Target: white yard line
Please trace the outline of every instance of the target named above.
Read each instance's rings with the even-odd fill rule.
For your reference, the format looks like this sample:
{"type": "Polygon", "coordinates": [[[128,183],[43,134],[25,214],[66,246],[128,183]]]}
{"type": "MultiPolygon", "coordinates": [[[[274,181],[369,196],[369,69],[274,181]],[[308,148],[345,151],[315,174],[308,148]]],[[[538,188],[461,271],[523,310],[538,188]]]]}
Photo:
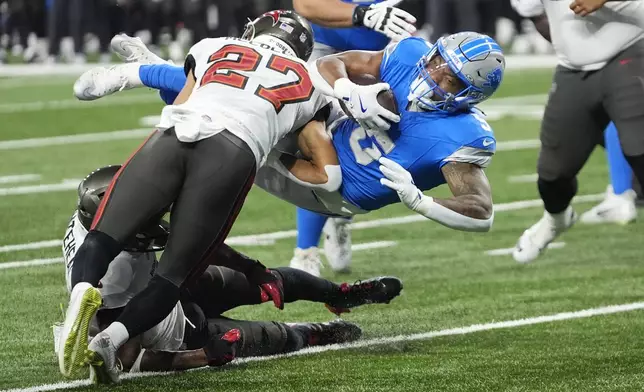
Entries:
{"type": "MultiPolygon", "coordinates": [[[[511,248],[504,248],[489,250],[483,253],[489,256],[500,256],[511,255],[515,248],[511,248]]],[[[559,249],[564,247],[565,246],[565,242],[556,242],[549,244],[547,248],[550,249],[559,249]]]]}
{"type": "MultiPolygon", "coordinates": [[[[514,328],[560,321],[573,320],[620,313],[630,312],[644,309],[644,301],[626,304],[605,306],[576,311],[566,312],[512,320],[479,324],[407,335],[402,335],[362,340],[342,345],[334,345],[313,347],[283,355],[278,355],[263,357],[240,358],[232,362],[228,367],[253,362],[265,361],[316,354],[327,352],[361,348],[407,342],[427,340],[440,337],[464,335],[479,332],[514,328]]],[[[55,383],[23,388],[10,389],[0,392],[41,392],[76,388],[91,385],[89,380],[75,380],[77,381],[55,383]]],[[[133,379],[145,377],[160,377],[175,374],[171,372],[157,373],[146,372],[148,373],[128,373],[122,375],[122,379],[133,379]]],[[[208,368],[195,369],[199,371],[208,368]]]]}
{"type": "MultiPolygon", "coordinates": [[[[229,245],[234,246],[245,245],[243,246],[266,245],[272,244],[277,240],[290,238],[294,238],[297,234],[297,230],[288,230],[269,233],[228,237],[225,242],[229,245]]],[[[426,217],[417,214],[398,217],[371,220],[349,224],[352,230],[356,230],[418,222],[429,221],[426,217]]],[[[19,251],[23,250],[56,247],[62,245],[62,240],[51,240],[20,244],[8,245],[0,247],[0,252],[19,251]]],[[[495,212],[511,211],[542,206],[543,202],[539,199],[535,199],[507,203],[495,204],[495,212]]],[[[604,194],[591,194],[574,197],[573,203],[589,202],[603,200],[604,194]]],[[[383,241],[368,244],[387,244],[381,246],[393,246],[390,241],[383,241]]],[[[356,250],[358,246],[367,244],[356,244],[352,249],[356,250]]],[[[0,269],[4,263],[0,263],[0,269]]]]}
{"type": "Polygon", "coordinates": [[[4,269],[8,269],[26,267],[54,264],[63,262],[63,257],[58,257],[56,258],[52,258],[38,259],[23,261],[15,261],[3,263],[0,263],[0,270],[4,269]]]}
{"type": "Polygon", "coordinates": [[[41,179],[41,175],[37,174],[22,174],[20,175],[16,175],[0,176],[0,184],[18,183],[22,182],[26,182],[37,181],[41,179]]]}
{"type": "Polygon", "coordinates": [[[78,186],[82,179],[65,179],[59,183],[49,184],[41,184],[37,185],[16,187],[8,188],[0,188],[0,196],[33,194],[53,192],[75,190],[78,186]]]}
{"type": "Polygon", "coordinates": [[[497,143],[496,147],[496,151],[511,151],[529,149],[536,149],[540,148],[541,144],[539,139],[527,139],[525,140],[503,141],[497,143]]]}
{"type": "Polygon", "coordinates": [[[54,247],[62,246],[62,240],[47,240],[45,241],[33,242],[29,243],[12,245],[0,246],[0,253],[4,253],[11,252],[27,250],[40,249],[54,247]]]}
{"type": "Polygon", "coordinates": [[[141,139],[149,135],[153,129],[133,129],[129,130],[83,134],[69,135],[41,138],[23,139],[0,141],[0,150],[10,150],[48,146],[100,142],[116,140],[141,139]]]}
{"type": "Polygon", "coordinates": [[[121,106],[139,103],[151,103],[158,102],[161,106],[161,102],[157,96],[150,94],[137,94],[135,95],[122,96],[117,99],[103,99],[90,102],[85,102],[74,99],[52,100],[17,103],[4,103],[0,104],[0,113],[17,113],[38,111],[47,110],[74,109],[90,109],[95,107],[110,106],[121,106]]]}
{"type": "MultiPolygon", "coordinates": [[[[22,261],[0,262],[0,270],[5,269],[19,268],[52,264],[60,263],[64,261],[62,257],[55,258],[51,258],[28,260],[22,261]]],[[[376,249],[388,247],[392,247],[397,245],[397,241],[378,241],[374,242],[370,242],[357,244],[352,245],[352,251],[357,252],[373,249],[376,249]]],[[[42,247],[53,247],[62,245],[62,241],[56,240],[44,241],[40,243],[47,245],[42,247]]],[[[23,249],[38,249],[33,247],[31,248],[22,248],[23,249]]],[[[12,246],[8,246],[3,248],[8,248],[12,246]]],[[[3,250],[0,247],[0,252],[3,250]]],[[[38,244],[37,242],[32,244],[38,244]]]]}
{"type": "Polygon", "coordinates": [[[534,183],[538,180],[538,175],[539,174],[535,173],[533,174],[521,175],[509,176],[507,180],[511,183],[534,183]]]}

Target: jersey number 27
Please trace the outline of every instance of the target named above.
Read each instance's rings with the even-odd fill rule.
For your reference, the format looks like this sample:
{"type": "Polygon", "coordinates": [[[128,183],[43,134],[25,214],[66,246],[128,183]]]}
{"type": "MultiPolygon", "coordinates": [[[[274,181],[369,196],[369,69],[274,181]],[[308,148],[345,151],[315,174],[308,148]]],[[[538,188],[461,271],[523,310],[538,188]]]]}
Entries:
{"type": "MultiPolygon", "coordinates": [[[[206,71],[201,81],[201,86],[210,83],[217,83],[240,89],[245,89],[249,77],[234,71],[245,71],[249,72],[256,71],[263,57],[258,51],[250,47],[240,45],[230,44],[224,46],[209,57],[208,62],[213,63],[206,71]]],[[[296,61],[275,54],[271,56],[265,66],[269,69],[285,75],[290,71],[294,72],[299,80],[270,87],[258,86],[253,94],[272,104],[278,114],[285,104],[304,102],[311,98],[314,88],[304,65],[296,61]]]]}

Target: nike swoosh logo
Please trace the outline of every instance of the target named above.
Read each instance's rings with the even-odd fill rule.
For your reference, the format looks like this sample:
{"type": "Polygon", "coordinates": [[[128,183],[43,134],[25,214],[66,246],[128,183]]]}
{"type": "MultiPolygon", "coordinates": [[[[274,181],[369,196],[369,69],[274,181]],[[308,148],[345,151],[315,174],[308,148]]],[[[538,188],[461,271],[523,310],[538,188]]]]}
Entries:
{"type": "Polygon", "coordinates": [[[362,103],[361,98],[361,97],[359,97],[360,108],[361,108],[362,113],[364,113],[368,110],[365,108],[364,107],[362,103]]]}
{"type": "Polygon", "coordinates": [[[485,139],[482,143],[484,147],[486,147],[494,143],[494,141],[489,139],[485,139]]]}

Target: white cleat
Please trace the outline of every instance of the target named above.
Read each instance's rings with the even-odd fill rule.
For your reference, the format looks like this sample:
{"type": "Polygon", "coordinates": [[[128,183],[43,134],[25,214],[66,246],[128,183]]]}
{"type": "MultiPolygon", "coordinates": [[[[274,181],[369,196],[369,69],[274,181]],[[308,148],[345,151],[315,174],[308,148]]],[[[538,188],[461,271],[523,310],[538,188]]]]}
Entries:
{"type": "Polygon", "coordinates": [[[120,64],[108,68],[104,67],[96,67],[89,70],[82,74],[76,81],[73,86],[74,94],[79,100],[86,101],[92,101],[112,94],[119,91],[140,87],[142,84],[138,76],[138,70],[141,64],[120,64]]]}
{"type": "Polygon", "coordinates": [[[306,272],[314,276],[319,277],[320,275],[320,269],[322,265],[319,253],[319,249],[315,247],[305,249],[295,248],[293,257],[290,262],[290,267],[306,272]]]}
{"type": "Polygon", "coordinates": [[[163,64],[167,62],[149,50],[139,37],[131,37],[125,34],[118,34],[112,38],[110,46],[113,53],[114,53],[123,61],[127,63],[135,62],[143,64],[163,64]]]}
{"type": "Polygon", "coordinates": [[[621,224],[627,224],[635,220],[637,216],[637,211],[635,201],[637,197],[636,193],[631,189],[619,195],[614,194],[612,186],[608,186],[605,198],[602,202],[588,211],[581,215],[580,222],[587,224],[614,223],[621,224]]]}
{"type": "Polygon", "coordinates": [[[576,222],[576,214],[570,205],[565,211],[559,214],[553,215],[544,211],[544,216],[535,224],[524,232],[520,238],[512,254],[515,261],[522,263],[528,263],[536,259],[547,246],[562,233],[569,229],[576,222]]]}
{"type": "Polygon", "coordinates": [[[99,332],[92,340],[87,348],[86,355],[86,360],[90,366],[90,380],[95,384],[111,384],[119,382],[120,370],[117,364],[117,349],[113,344],[108,334],[104,332],[99,332]]]}
{"type": "Polygon", "coordinates": [[[88,283],[81,282],[74,287],[71,293],[63,327],[58,344],[58,357],[60,372],[66,377],[74,377],[80,370],[86,366],[85,359],[85,350],[87,349],[90,324],[92,319],[101,305],[102,299],[99,290],[88,283]]]}
{"type": "Polygon", "coordinates": [[[351,245],[351,234],[349,226],[351,219],[341,218],[328,218],[323,230],[324,236],[324,250],[326,258],[331,268],[336,272],[350,272],[350,267],[352,254],[351,245]]]}

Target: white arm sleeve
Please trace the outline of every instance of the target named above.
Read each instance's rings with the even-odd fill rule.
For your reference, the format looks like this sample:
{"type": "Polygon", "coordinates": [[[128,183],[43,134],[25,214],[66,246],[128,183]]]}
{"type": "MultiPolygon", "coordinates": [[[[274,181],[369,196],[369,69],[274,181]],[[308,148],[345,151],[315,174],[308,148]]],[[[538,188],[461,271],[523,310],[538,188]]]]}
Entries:
{"type": "Polygon", "coordinates": [[[307,64],[307,68],[309,75],[314,87],[319,90],[323,94],[327,96],[335,97],[334,89],[324,78],[320,73],[317,66],[317,61],[313,61],[307,64]]]}
{"type": "Polygon", "coordinates": [[[418,213],[449,228],[465,231],[480,232],[486,232],[490,230],[494,219],[494,213],[487,219],[477,219],[466,216],[449,209],[435,202],[432,197],[423,195],[421,200],[413,210],[418,213]]]}
{"type": "Polygon", "coordinates": [[[278,171],[281,175],[298,184],[313,189],[322,190],[328,192],[333,192],[338,190],[342,182],[342,175],[340,165],[326,165],[324,168],[328,178],[326,183],[320,184],[313,184],[299,179],[294,175],[283,165],[279,159],[280,153],[274,149],[269,156],[266,164],[278,171]]]}

